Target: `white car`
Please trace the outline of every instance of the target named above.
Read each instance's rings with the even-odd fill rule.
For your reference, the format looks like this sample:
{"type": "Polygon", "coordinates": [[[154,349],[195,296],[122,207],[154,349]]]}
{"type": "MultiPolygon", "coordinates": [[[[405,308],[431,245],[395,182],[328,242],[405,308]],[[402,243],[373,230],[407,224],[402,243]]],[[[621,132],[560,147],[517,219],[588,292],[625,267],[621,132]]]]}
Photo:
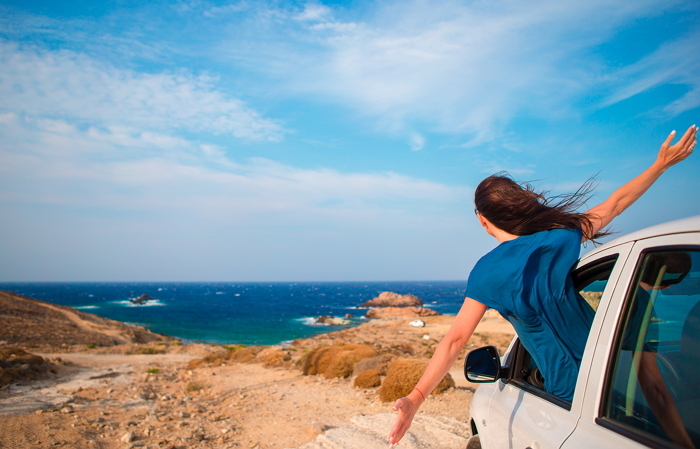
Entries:
{"type": "Polygon", "coordinates": [[[595,249],[581,258],[573,275],[575,285],[596,312],[583,357],[572,403],[544,391],[542,377],[516,336],[502,358],[493,346],[470,351],[465,362],[465,374],[470,381],[483,382],[475,392],[471,405],[472,436],[468,448],[533,448],[657,448],[700,447],[700,216],[653,227],[624,236],[595,249]]]}

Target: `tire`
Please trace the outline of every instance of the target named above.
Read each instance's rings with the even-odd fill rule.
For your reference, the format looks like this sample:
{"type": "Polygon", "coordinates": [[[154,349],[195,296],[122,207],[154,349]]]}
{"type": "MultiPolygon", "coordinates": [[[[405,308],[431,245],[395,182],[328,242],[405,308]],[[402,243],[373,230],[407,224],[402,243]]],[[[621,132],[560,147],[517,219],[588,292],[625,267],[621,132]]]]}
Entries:
{"type": "Polygon", "coordinates": [[[474,435],[469,438],[466,447],[466,449],[481,449],[480,439],[478,434],[474,435]]]}

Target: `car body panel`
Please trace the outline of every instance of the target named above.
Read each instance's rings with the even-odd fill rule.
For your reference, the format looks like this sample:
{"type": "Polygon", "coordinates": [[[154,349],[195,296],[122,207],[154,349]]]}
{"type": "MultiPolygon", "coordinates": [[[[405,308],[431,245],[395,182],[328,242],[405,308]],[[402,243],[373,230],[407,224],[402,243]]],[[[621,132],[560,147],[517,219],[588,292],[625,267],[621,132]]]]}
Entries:
{"type": "Polygon", "coordinates": [[[529,393],[515,385],[498,380],[498,386],[491,399],[488,415],[490,425],[487,430],[489,447],[502,448],[513,448],[538,447],[542,448],[559,447],[573,431],[576,425],[577,417],[559,406],[529,393]],[[507,422],[506,426],[493,424],[507,422]]]}

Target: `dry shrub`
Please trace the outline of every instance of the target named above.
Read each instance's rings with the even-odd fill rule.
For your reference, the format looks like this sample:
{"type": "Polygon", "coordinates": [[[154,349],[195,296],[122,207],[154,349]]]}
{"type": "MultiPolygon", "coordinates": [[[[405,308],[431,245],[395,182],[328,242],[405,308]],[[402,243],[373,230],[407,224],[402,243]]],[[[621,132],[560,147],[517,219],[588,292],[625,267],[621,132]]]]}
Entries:
{"type": "Polygon", "coordinates": [[[394,356],[390,354],[383,354],[378,356],[364,359],[356,363],[354,369],[353,374],[357,376],[368,370],[374,370],[378,371],[382,375],[386,375],[389,363],[394,359],[394,356]]]}
{"type": "Polygon", "coordinates": [[[268,354],[264,356],[263,361],[263,366],[268,367],[275,367],[284,366],[287,362],[291,360],[291,356],[285,351],[281,350],[277,350],[268,354]]]}
{"type": "Polygon", "coordinates": [[[187,393],[195,392],[199,391],[205,388],[205,385],[199,382],[191,382],[186,385],[185,390],[187,393]]]}
{"type": "MultiPolygon", "coordinates": [[[[428,362],[422,360],[412,359],[395,359],[389,366],[386,377],[383,382],[379,391],[380,400],[384,402],[392,402],[411,393],[414,388],[420,379],[427,366],[428,362]]],[[[454,382],[449,372],[440,382],[432,392],[434,395],[439,394],[454,386],[454,382]]]]}
{"type": "MultiPolygon", "coordinates": [[[[260,353],[271,348],[264,346],[255,346],[247,347],[244,345],[224,346],[229,351],[226,353],[211,354],[199,359],[192,359],[188,364],[187,369],[194,369],[202,367],[216,367],[228,362],[249,363],[259,361],[258,357],[261,356],[264,364],[267,359],[268,355],[260,353]]],[[[265,366],[277,366],[272,359],[265,366]]],[[[284,361],[290,360],[292,357],[286,358],[280,354],[284,361]]]]}
{"type": "Polygon", "coordinates": [[[210,354],[203,358],[195,359],[190,360],[187,366],[187,369],[190,370],[202,367],[209,366],[213,367],[218,366],[225,362],[229,358],[229,354],[210,354]]]}
{"type": "Polygon", "coordinates": [[[380,372],[376,370],[372,369],[368,369],[361,374],[355,378],[354,386],[358,388],[372,388],[380,386],[381,384],[380,372]]]}
{"type": "Polygon", "coordinates": [[[347,377],[352,374],[355,364],[359,361],[368,358],[377,356],[377,350],[372,346],[357,344],[336,344],[331,346],[322,346],[312,351],[305,360],[303,368],[303,374],[308,375],[323,374],[326,378],[341,377],[347,377]]]}
{"type": "Polygon", "coordinates": [[[249,363],[257,361],[257,356],[259,353],[267,348],[267,346],[252,346],[248,347],[242,348],[233,353],[230,359],[235,362],[242,363],[249,363]]]}
{"type": "Polygon", "coordinates": [[[134,352],[137,354],[164,354],[166,350],[162,349],[155,348],[149,347],[140,347],[134,352]]]}

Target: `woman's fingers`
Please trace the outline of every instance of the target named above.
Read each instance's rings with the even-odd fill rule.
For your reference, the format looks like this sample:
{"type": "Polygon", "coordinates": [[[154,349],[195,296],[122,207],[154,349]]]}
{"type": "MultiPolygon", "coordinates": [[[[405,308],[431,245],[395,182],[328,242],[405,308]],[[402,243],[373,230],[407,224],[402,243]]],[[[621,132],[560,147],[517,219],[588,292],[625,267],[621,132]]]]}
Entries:
{"type": "Polygon", "coordinates": [[[406,398],[399,398],[397,400],[392,408],[393,411],[397,411],[401,409],[404,403],[405,399],[406,398]]]}
{"type": "Polygon", "coordinates": [[[697,128],[694,124],[686,131],[679,141],[674,147],[678,147],[683,150],[685,150],[692,146],[696,139],[696,134],[697,128]]]}
{"type": "Polygon", "coordinates": [[[662,148],[667,147],[669,147],[674,138],[675,138],[676,132],[674,129],[669,135],[666,140],[662,145],[662,148]]]}
{"type": "Polygon", "coordinates": [[[411,423],[411,418],[406,413],[405,407],[407,406],[407,402],[406,398],[399,398],[392,407],[392,411],[399,411],[396,421],[389,434],[389,446],[391,447],[399,442],[403,437],[411,423]]]}
{"type": "Polygon", "coordinates": [[[696,144],[697,134],[697,127],[694,125],[688,128],[688,129],[675,145],[671,146],[670,145],[676,135],[674,130],[662,145],[660,150],[659,157],[665,167],[669,167],[687,158],[692,152],[696,144]]]}

